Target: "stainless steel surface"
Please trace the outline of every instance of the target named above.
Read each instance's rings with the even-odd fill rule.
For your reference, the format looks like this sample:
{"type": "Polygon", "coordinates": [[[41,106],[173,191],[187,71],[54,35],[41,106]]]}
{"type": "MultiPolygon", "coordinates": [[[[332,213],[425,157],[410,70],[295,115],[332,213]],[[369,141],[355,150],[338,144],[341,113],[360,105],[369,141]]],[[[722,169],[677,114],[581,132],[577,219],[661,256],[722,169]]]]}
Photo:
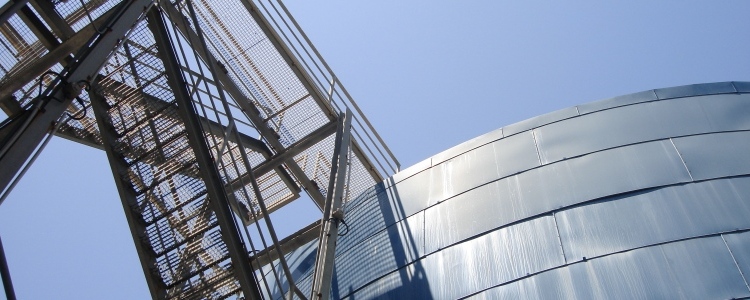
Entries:
{"type": "Polygon", "coordinates": [[[424,241],[424,214],[420,213],[377,233],[361,242],[357,247],[337,253],[336,261],[337,289],[340,296],[347,291],[354,290],[368,283],[374,279],[387,274],[394,270],[405,266],[417,260],[425,254],[423,249],[424,241]]]}
{"type": "Polygon", "coordinates": [[[644,248],[578,263],[545,272],[480,293],[473,298],[482,299],[560,299],[564,298],[589,299],[723,299],[750,297],[750,292],[745,284],[724,243],[720,237],[710,237],[644,248]]]}
{"type": "MultiPolygon", "coordinates": [[[[579,116],[568,109],[497,130],[440,153],[368,189],[345,206],[352,230],[337,246],[336,274],[331,298],[452,299],[466,297],[494,299],[538,299],[735,298],[750,297],[746,278],[749,271],[750,205],[750,166],[745,154],[749,149],[750,98],[747,94],[727,93],[730,87],[745,87],[744,83],[719,83],[658,90],[666,100],[657,100],[654,90],[583,105],[588,110],[579,116]]],[[[309,280],[310,266],[292,265],[301,287],[309,280]]]]}
{"type": "Polygon", "coordinates": [[[731,93],[736,93],[737,91],[732,82],[721,82],[717,83],[711,83],[695,84],[682,86],[657,89],[653,90],[659,99],[665,99],[704,95],[709,95],[731,93]]]}
{"type": "Polygon", "coordinates": [[[699,135],[677,138],[672,139],[676,146],[695,180],[701,180],[719,177],[741,175],[750,173],[750,157],[747,156],[747,150],[750,145],[750,132],[746,131],[739,132],[729,132],[699,135]]]}
{"type": "Polygon", "coordinates": [[[584,257],[593,257],[630,249],[642,247],[664,242],[693,238],[721,232],[750,229],[750,204],[747,200],[750,196],[750,177],[736,177],[738,178],[719,179],[671,186],[606,198],[591,204],[562,211],[555,214],[568,261],[574,261],[584,257]]]}
{"type": "Polygon", "coordinates": [[[611,98],[579,105],[577,107],[581,115],[622,106],[657,100],[659,100],[653,90],[640,92],[611,98]]]}
{"type": "Polygon", "coordinates": [[[545,164],[601,150],[645,141],[662,139],[679,136],[721,131],[744,130],[750,129],[750,120],[741,116],[750,114],[750,94],[711,95],[711,100],[695,97],[672,101],[657,101],[626,106],[585,115],[545,126],[534,130],[539,143],[540,155],[545,164]]]}
{"type": "Polygon", "coordinates": [[[503,135],[506,137],[541,126],[580,115],[576,107],[572,107],[559,110],[512,124],[507,126],[503,127],[503,135]]]}
{"type": "Polygon", "coordinates": [[[743,279],[749,290],[750,288],[750,231],[745,231],[743,232],[724,234],[722,236],[729,250],[743,277],[743,279]]]}

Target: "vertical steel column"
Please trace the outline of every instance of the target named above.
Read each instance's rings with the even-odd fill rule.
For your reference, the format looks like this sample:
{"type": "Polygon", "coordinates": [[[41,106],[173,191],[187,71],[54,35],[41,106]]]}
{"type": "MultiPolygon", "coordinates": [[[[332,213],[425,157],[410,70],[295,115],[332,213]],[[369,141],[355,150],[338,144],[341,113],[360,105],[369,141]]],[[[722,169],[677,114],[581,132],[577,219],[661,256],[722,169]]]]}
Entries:
{"type": "Polygon", "coordinates": [[[87,50],[70,69],[67,75],[53,90],[50,97],[38,104],[33,115],[29,117],[34,119],[27,125],[21,128],[18,137],[8,145],[0,145],[4,150],[0,159],[0,190],[4,190],[23,166],[45,136],[51,129],[53,124],[63,114],[74,98],[67,94],[65,86],[75,85],[82,81],[93,81],[98,74],[100,68],[105,63],[109,56],[120,44],[127,33],[143,14],[144,10],[153,5],[152,0],[134,0],[123,6],[119,14],[115,14],[112,19],[108,22],[110,30],[99,36],[87,50]]]}
{"type": "Polygon", "coordinates": [[[245,296],[248,299],[262,299],[254,275],[245,246],[240,238],[238,229],[233,219],[233,215],[229,205],[229,200],[219,173],[207,144],[197,115],[179,64],[175,56],[175,51],[172,45],[160,12],[154,9],[148,12],[148,24],[154,36],[156,42],[158,53],[164,64],[168,82],[173,91],[178,107],[178,112],[183,119],[188,137],[188,141],[195,154],[201,176],[206,185],[209,203],[214,211],[222,233],[222,238],[226,244],[232,261],[232,266],[245,296]]]}
{"type": "Polygon", "coordinates": [[[333,161],[327,198],[323,216],[321,232],[319,241],[315,267],[313,277],[313,287],[311,299],[329,299],[333,272],[336,242],[338,235],[338,225],[344,218],[341,208],[343,200],[343,195],[347,172],[348,156],[351,138],[350,132],[353,115],[348,108],[342,117],[343,121],[337,133],[336,140],[336,146],[332,160],[333,161]]]}
{"type": "Polygon", "coordinates": [[[14,291],[6,258],[3,245],[0,238],[0,275],[2,278],[3,285],[7,300],[15,300],[16,296],[14,291]]]}

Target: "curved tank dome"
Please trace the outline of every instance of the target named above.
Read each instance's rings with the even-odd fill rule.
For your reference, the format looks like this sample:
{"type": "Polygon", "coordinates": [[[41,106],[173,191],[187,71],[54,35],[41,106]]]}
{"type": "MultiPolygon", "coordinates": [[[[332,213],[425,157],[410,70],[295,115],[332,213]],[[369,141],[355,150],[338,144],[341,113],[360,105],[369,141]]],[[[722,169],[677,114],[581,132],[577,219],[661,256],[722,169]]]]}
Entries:
{"type": "MultiPolygon", "coordinates": [[[[719,299],[750,297],[750,137],[750,82],[724,82],[652,90],[572,107],[510,125],[471,140],[429,158],[375,186],[345,205],[348,233],[337,240],[332,298],[451,299],[467,297],[493,299],[545,299],[678,298],[719,299]]],[[[312,242],[289,255],[299,289],[309,291],[317,242],[312,242]]]]}

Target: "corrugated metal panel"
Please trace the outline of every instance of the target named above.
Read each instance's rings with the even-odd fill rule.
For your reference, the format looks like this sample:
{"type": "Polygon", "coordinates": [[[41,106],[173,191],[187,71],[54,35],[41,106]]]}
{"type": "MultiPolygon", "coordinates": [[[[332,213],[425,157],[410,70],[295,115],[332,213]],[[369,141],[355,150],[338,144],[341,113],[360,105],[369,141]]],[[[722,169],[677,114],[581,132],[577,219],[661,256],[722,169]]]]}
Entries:
{"type": "Polygon", "coordinates": [[[659,100],[653,90],[649,90],[641,92],[625,95],[603,100],[580,105],[577,106],[580,114],[582,115],[611,108],[644,102],[659,100]]]}
{"type": "Polygon", "coordinates": [[[455,299],[489,287],[522,277],[530,273],[537,272],[563,264],[564,262],[552,217],[543,217],[526,222],[497,230],[427,256],[421,262],[429,282],[430,294],[437,299],[455,299]]]}
{"type": "Polygon", "coordinates": [[[629,144],[678,136],[710,132],[750,129],[750,119],[741,116],[750,114],[750,95],[732,94],[644,103],[586,115],[542,127],[535,130],[543,163],[548,163],[583,154],[605,149],[629,144]]]}
{"type": "Polygon", "coordinates": [[[737,92],[731,82],[720,82],[716,83],[711,83],[697,84],[673,87],[654,90],[659,99],[665,99],[683,97],[729,93],[734,93],[737,92]]]}
{"type": "Polygon", "coordinates": [[[386,184],[391,180],[387,179],[384,181],[376,184],[366,189],[361,193],[355,197],[351,200],[346,202],[343,205],[344,209],[348,214],[348,212],[356,210],[359,205],[373,201],[380,193],[384,193],[386,190],[386,184]]]}
{"type": "Polygon", "coordinates": [[[484,299],[724,299],[746,297],[750,294],[720,236],[685,241],[640,249],[574,264],[567,267],[553,270],[525,279],[485,291],[474,298],[484,299]]]}
{"type": "Polygon", "coordinates": [[[566,108],[522,121],[503,127],[503,135],[507,137],[518,133],[548,124],[579,115],[576,107],[569,107],[571,108],[566,108]]]}
{"type": "Polygon", "coordinates": [[[419,213],[384,230],[365,240],[360,244],[342,253],[337,250],[337,255],[335,264],[337,279],[335,285],[342,296],[347,294],[352,290],[356,289],[377,278],[387,274],[414,261],[425,254],[423,249],[424,241],[424,213],[419,213]]]}
{"type": "MultiPolygon", "coordinates": [[[[304,279],[311,276],[314,266],[318,242],[317,239],[298,248],[285,256],[290,270],[297,286],[305,295],[311,291],[311,286],[309,285],[310,279],[306,281],[304,279]],[[303,285],[307,282],[307,286],[303,285]]],[[[278,283],[275,279],[269,266],[264,266],[263,271],[266,277],[261,277],[256,271],[256,277],[260,280],[265,279],[273,296],[269,296],[264,284],[262,281],[258,284],[262,287],[261,291],[267,299],[279,299],[284,297],[279,290],[278,283]]],[[[289,285],[284,276],[281,276],[281,288],[285,292],[289,290],[289,285]]],[[[273,262],[277,273],[281,275],[283,271],[277,260],[273,262]]]]}
{"type": "Polygon", "coordinates": [[[395,218],[392,214],[391,202],[387,200],[385,191],[372,197],[368,197],[353,209],[345,208],[345,219],[349,227],[350,233],[337,239],[337,251],[345,251],[367,238],[396,222],[395,218]],[[386,198],[379,201],[378,197],[386,198]]]}
{"type": "Polygon", "coordinates": [[[346,297],[346,299],[439,299],[432,295],[430,289],[431,284],[426,277],[420,262],[417,263],[407,266],[385,276],[374,283],[363,287],[359,290],[349,291],[354,293],[346,297]]]}
{"type": "Polygon", "coordinates": [[[659,243],[741,229],[750,228],[750,202],[745,199],[750,199],[750,176],[741,178],[723,179],[668,187],[623,195],[605,199],[594,204],[573,208],[555,214],[567,260],[572,261],[579,260],[583,257],[592,257],[659,243]]]}
{"type": "Polygon", "coordinates": [[[669,141],[655,141],[607,150],[576,158],[544,166],[518,175],[522,202],[537,203],[541,202],[553,207],[559,207],[629,191],[682,182],[687,182],[691,179],[677,152],[669,141]]]}
{"type": "Polygon", "coordinates": [[[750,157],[747,150],[750,149],[750,132],[744,132],[733,132],[699,135],[673,139],[675,145],[679,151],[694,179],[699,180],[708,179],[726,176],[742,175],[750,173],[750,157]]]}

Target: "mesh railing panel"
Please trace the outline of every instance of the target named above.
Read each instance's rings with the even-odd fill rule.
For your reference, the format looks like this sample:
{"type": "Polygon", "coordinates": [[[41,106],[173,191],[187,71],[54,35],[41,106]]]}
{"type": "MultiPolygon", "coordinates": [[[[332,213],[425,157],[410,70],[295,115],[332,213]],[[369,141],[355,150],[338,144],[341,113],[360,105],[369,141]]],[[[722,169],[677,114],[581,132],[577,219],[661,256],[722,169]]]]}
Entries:
{"type": "Polygon", "coordinates": [[[56,2],[55,10],[70,26],[75,32],[90,24],[90,19],[96,19],[108,11],[122,1],[112,0],[94,0],[88,1],[72,0],[56,2]],[[85,6],[81,3],[85,3],[85,6]]]}
{"type": "MultiPolygon", "coordinates": [[[[233,1],[218,3],[201,0],[193,2],[199,25],[209,43],[210,52],[226,67],[228,74],[242,91],[246,99],[234,99],[238,101],[251,101],[259,110],[263,118],[273,116],[265,125],[273,129],[280,135],[279,139],[283,146],[287,147],[300,140],[329,121],[327,114],[311,97],[309,101],[297,101],[310,93],[288,64],[240,1],[233,1]]],[[[183,6],[181,10],[186,17],[190,16],[187,8],[183,6]]],[[[192,29],[196,31],[195,24],[190,23],[192,29]]]]}
{"type": "Polygon", "coordinates": [[[125,53],[122,49],[110,59],[97,90],[106,100],[108,108],[105,118],[114,130],[115,142],[112,146],[126,166],[118,178],[131,187],[135,196],[136,202],[131,209],[142,218],[145,229],[142,243],[149,246],[156,263],[154,271],[166,285],[167,297],[174,299],[222,299],[236,294],[239,290],[238,281],[234,278],[227,248],[222,239],[215,213],[210,209],[204,181],[198,175],[195,154],[189,145],[184,124],[177,112],[174,94],[168,89],[163,64],[153,51],[154,40],[144,21],[136,26],[131,35],[131,43],[139,45],[130,49],[131,53],[125,53]]]}
{"type": "MultiPolygon", "coordinates": [[[[199,174],[195,154],[188,143],[186,130],[157,52],[156,43],[145,22],[141,22],[101,69],[94,92],[104,97],[107,103],[105,120],[112,128],[114,142],[111,146],[122,166],[116,176],[133,194],[132,210],[144,225],[142,240],[156,260],[152,271],[166,284],[168,297],[183,299],[221,299],[235,294],[239,289],[214,213],[209,209],[206,186],[199,174]]],[[[183,74],[204,130],[203,134],[235,209],[246,221],[259,219],[260,206],[247,176],[249,168],[257,167],[274,155],[303,140],[341,115],[343,106],[333,101],[342,94],[340,83],[296,73],[297,66],[290,66],[289,53],[280,52],[272,41],[275,37],[262,31],[263,22],[254,19],[241,0],[220,1],[177,1],[182,17],[170,21],[182,22],[192,19],[185,4],[192,2],[198,22],[187,21],[188,28],[201,29],[212,55],[239,90],[238,94],[222,96],[216,82],[198,56],[181,59],[183,74]],[[258,109],[262,124],[254,124],[247,115],[246,104],[258,109]],[[270,128],[274,136],[261,136],[255,128],[270,128]],[[226,128],[234,123],[242,136],[235,135],[226,128]],[[251,139],[261,145],[245,144],[242,139],[251,139]]],[[[304,180],[311,179],[323,195],[327,195],[335,135],[331,134],[294,157],[303,174],[297,173],[297,167],[282,165],[256,179],[266,206],[272,211],[297,198],[297,187],[304,180]]],[[[48,51],[17,15],[0,28],[0,87],[10,77],[25,71],[28,66],[48,51]]],[[[122,2],[105,0],[77,1],[54,1],[55,12],[77,32],[122,2]]],[[[69,119],[58,133],[92,144],[102,144],[102,139],[86,94],[68,108],[68,113],[81,120],[69,119]]],[[[374,169],[364,150],[358,148],[357,155],[351,156],[344,197],[346,202],[375,183],[374,169]]],[[[32,80],[14,94],[20,105],[28,104],[35,95],[38,81],[32,80]]],[[[188,40],[175,33],[171,42],[188,40]]],[[[64,67],[58,63],[52,70],[59,72],[64,67]]],[[[43,82],[44,87],[50,83],[51,77],[43,82]]],[[[267,229],[258,229],[262,237],[267,229]]],[[[298,70],[310,72],[309,66],[298,70]]],[[[270,246],[264,240],[262,249],[270,246]]],[[[197,49],[202,45],[188,45],[197,49]]]]}

